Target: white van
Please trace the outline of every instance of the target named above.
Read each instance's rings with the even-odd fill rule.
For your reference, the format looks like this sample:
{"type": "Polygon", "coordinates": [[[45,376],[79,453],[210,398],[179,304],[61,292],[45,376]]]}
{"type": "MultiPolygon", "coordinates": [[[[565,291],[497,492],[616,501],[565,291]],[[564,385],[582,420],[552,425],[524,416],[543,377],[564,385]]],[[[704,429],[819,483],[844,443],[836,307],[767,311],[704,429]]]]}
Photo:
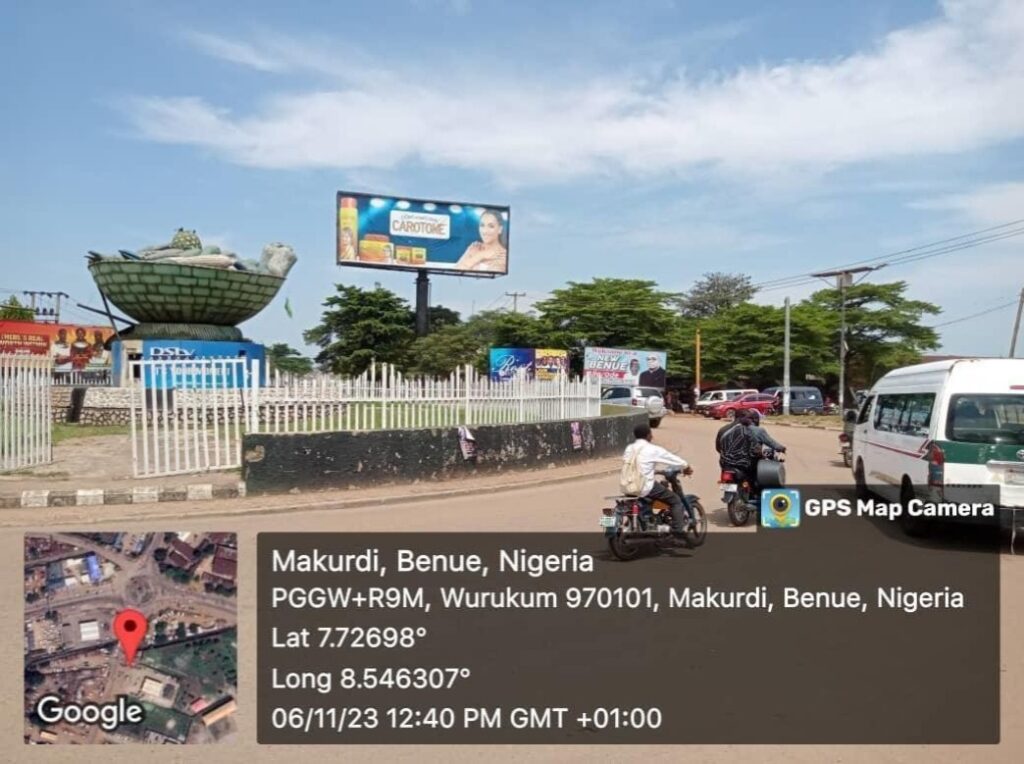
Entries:
{"type": "MultiPolygon", "coordinates": [[[[861,405],[854,429],[852,462],[855,480],[862,493],[869,485],[887,500],[905,503],[916,496],[930,500],[951,502],[979,500],[967,493],[972,486],[1000,486],[1000,525],[1024,527],[1024,502],[1024,359],[957,359],[906,367],[890,372],[877,382],[861,405]]],[[[921,525],[904,515],[900,517],[909,533],[921,529],[921,525]]]]}
{"type": "Polygon", "coordinates": [[[695,404],[695,411],[700,414],[707,415],[710,408],[715,405],[727,401],[734,400],[748,394],[757,394],[759,391],[755,389],[733,389],[729,390],[721,390],[709,391],[701,394],[695,404]]]}

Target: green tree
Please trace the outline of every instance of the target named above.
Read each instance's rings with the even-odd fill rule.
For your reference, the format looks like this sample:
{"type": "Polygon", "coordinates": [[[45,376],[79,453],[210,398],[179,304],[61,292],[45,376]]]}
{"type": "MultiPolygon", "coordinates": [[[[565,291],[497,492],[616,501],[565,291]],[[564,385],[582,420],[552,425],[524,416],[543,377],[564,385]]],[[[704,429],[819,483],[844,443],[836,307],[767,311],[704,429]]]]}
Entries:
{"type": "MultiPolygon", "coordinates": [[[[908,299],[905,295],[908,283],[900,281],[882,284],[862,283],[846,289],[847,382],[850,389],[867,387],[893,368],[918,362],[921,354],[939,347],[939,337],[933,328],[922,325],[922,318],[940,313],[941,309],[932,303],[908,299]]],[[[837,289],[825,289],[815,293],[806,301],[821,310],[829,330],[831,352],[837,359],[840,321],[840,295],[837,289]]]]}
{"type": "Polygon", "coordinates": [[[302,356],[300,352],[285,343],[275,343],[266,348],[267,358],[274,368],[287,373],[302,375],[310,373],[313,368],[313,361],[306,357],[302,356]]]}
{"type": "Polygon", "coordinates": [[[701,319],[713,316],[721,311],[749,302],[756,292],[756,288],[752,285],[750,277],[742,274],[730,274],[722,272],[710,272],[704,274],[701,279],[694,283],[692,288],[678,297],[675,301],[681,315],[688,318],[701,319]]]}
{"type": "MultiPolygon", "coordinates": [[[[447,326],[452,326],[462,324],[460,315],[458,312],[441,305],[437,305],[428,307],[428,313],[429,327],[431,332],[447,326]]],[[[413,311],[412,321],[415,327],[415,311],[413,311]]]]}
{"type": "Polygon", "coordinates": [[[411,312],[407,302],[388,290],[380,287],[370,290],[338,284],[337,293],[325,299],[321,323],[304,333],[304,341],[322,348],[315,360],[322,369],[342,374],[357,375],[366,370],[373,361],[392,363],[402,368],[406,367],[407,354],[414,337],[414,331],[410,324],[411,312]]]}
{"type": "Polygon", "coordinates": [[[589,283],[570,282],[566,288],[554,290],[551,297],[534,305],[547,329],[547,341],[554,347],[608,346],[612,347],[665,348],[678,329],[677,315],[668,305],[679,296],[659,291],[653,281],[610,278],[596,278],[589,283]]]}
{"type": "Polygon", "coordinates": [[[480,339],[469,326],[464,324],[444,326],[428,335],[415,340],[409,350],[409,372],[434,377],[447,376],[457,368],[465,364],[479,365],[481,351],[480,339]]]}
{"type": "Polygon", "coordinates": [[[0,320],[34,321],[35,317],[31,308],[23,306],[17,298],[13,295],[4,303],[0,304],[0,320]]]}

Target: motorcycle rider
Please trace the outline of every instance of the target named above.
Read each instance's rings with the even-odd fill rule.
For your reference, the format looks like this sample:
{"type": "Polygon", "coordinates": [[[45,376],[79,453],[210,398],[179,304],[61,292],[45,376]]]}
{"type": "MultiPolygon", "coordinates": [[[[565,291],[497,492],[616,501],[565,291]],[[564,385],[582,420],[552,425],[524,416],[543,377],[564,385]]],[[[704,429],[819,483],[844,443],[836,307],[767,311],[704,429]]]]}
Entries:
{"type": "Polygon", "coordinates": [[[760,413],[753,409],[748,409],[740,412],[733,423],[720,429],[716,437],[716,449],[720,455],[720,468],[737,472],[737,482],[747,481],[755,493],[759,490],[757,483],[757,463],[765,446],[784,453],[786,447],[773,439],[760,425],[760,413]]]}
{"type": "Polygon", "coordinates": [[[635,441],[626,448],[623,457],[623,464],[630,462],[635,452],[639,450],[637,465],[645,481],[639,496],[669,504],[672,520],[672,530],[675,535],[684,535],[687,528],[693,525],[693,519],[688,507],[684,506],[683,500],[667,486],[655,480],[655,469],[658,464],[680,467],[683,475],[691,475],[693,470],[686,461],[675,454],[652,443],[653,434],[649,424],[644,423],[634,426],[635,441]]]}

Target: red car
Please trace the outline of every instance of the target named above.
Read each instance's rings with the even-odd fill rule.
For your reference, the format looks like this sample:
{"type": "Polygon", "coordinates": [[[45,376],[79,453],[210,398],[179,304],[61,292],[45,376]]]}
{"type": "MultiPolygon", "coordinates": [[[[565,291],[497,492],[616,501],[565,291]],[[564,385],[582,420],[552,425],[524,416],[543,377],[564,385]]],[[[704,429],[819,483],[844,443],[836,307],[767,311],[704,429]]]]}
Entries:
{"type": "Polygon", "coordinates": [[[763,415],[774,413],[776,402],[775,396],[763,394],[748,394],[734,400],[723,402],[712,407],[709,411],[709,415],[715,419],[726,419],[733,422],[739,409],[755,409],[763,415]]]}

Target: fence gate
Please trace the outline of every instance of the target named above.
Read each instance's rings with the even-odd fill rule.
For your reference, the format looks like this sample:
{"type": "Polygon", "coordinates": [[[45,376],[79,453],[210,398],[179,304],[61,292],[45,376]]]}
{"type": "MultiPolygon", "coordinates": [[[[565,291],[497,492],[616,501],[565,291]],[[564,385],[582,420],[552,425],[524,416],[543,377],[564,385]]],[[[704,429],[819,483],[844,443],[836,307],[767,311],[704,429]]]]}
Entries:
{"type": "Polygon", "coordinates": [[[131,427],[133,472],[136,477],[145,477],[192,473],[241,467],[242,435],[249,429],[249,418],[256,415],[259,373],[259,361],[241,358],[190,360],[143,360],[129,362],[132,382],[131,427]]]}
{"type": "Polygon", "coordinates": [[[52,364],[50,357],[7,355],[0,355],[0,472],[50,463],[52,459],[52,438],[51,389],[52,364]]]}

